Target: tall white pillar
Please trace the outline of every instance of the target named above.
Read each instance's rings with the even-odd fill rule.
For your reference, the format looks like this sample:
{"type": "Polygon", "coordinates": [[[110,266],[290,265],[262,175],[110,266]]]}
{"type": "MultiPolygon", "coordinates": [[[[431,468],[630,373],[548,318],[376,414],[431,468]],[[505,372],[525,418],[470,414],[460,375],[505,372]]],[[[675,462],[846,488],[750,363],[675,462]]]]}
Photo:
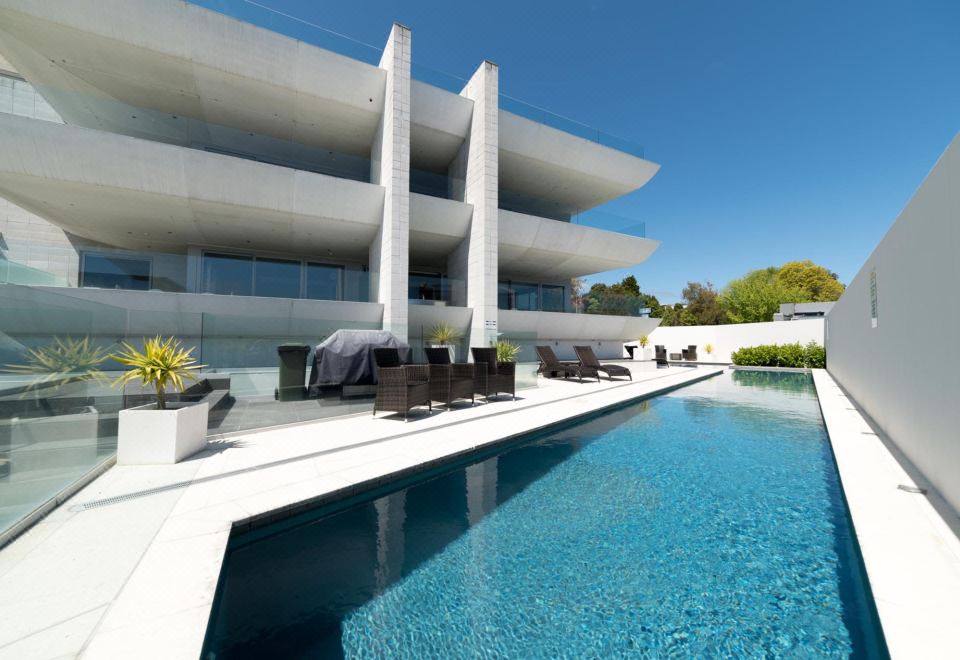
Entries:
{"type": "Polygon", "coordinates": [[[408,306],[409,224],[411,31],[396,22],[391,31],[379,65],[386,73],[386,80],[383,112],[371,154],[371,182],[385,187],[383,216],[379,233],[370,248],[371,298],[383,304],[383,328],[392,332],[403,341],[407,341],[408,306]]]}
{"type": "Polygon", "coordinates": [[[473,100],[474,108],[468,136],[449,169],[452,198],[472,204],[473,214],[468,235],[458,248],[448,257],[448,275],[451,279],[465,281],[465,300],[454,300],[453,304],[470,306],[473,311],[469,340],[472,347],[488,346],[496,341],[498,312],[497,303],[498,248],[498,121],[499,115],[498,92],[498,66],[486,60],[473,75],[461,92],[462,96],[473,100]]]}

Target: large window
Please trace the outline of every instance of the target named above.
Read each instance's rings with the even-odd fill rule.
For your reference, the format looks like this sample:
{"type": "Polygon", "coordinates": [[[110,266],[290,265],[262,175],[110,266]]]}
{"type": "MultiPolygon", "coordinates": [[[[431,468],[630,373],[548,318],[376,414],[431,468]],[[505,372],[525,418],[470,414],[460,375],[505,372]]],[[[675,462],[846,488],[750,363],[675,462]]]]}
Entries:
{"type": "Polygon", "coordinates": [[[151,263],[150,259],[95,253],[84,253],[82,257],[81,274],[81,286],[112,289],[145,290],[150,289],[151,273],[151,263]]]}
{"type": "Polygon", "coordinates": [[[203,258],[202,292],[226,295],[241,295],[246,296],[253,295],[253,258],[249,256],[234,255],[213,253],[205,253],[203,258]]]}
{"type": "Polygon", "coordinates": [[[541,286],[541,307],[542,311],[563,312],[565,308],[565,287],[558,285],[549,285],[545,284],[541,286]]]}
{"type": "Polygon", "coordinates": [[[443,278],[441,274],[433,273],[426,273],[410,272],[408,279],[408,299],[413,300],[419,300],[436,301],[443,300],[443,278]]]}
{"type": "Polygon", "coordinates": [[[286,259],[206,252],[203,256],[202,275],[202,291],[226,295],[247,295],[288,298],[305,298],[321,300],[343,300],[343,276],[344,270],[343,266],[286,259]]]}
{"type": "Polygon", "coordinates": [[[256,258],[255,265],[254,295],[268,297],[299,298],[301,287],[301,261],[264,258],[256,258]]]}
{"type": "Polygon", "coordinates": [[[306,267],[306,298],[325,300],[339,300],[343,298],[342,292],[344,267],[318,263],[308,263],[306,267]]]}

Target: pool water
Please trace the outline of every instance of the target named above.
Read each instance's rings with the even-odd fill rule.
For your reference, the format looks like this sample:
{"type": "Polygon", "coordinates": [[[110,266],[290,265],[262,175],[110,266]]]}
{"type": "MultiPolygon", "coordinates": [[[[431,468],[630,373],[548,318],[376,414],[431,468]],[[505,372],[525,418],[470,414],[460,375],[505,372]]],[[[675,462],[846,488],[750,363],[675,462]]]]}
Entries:
{"type": "Polygon", "coordinates": [[[205,649],[206,658],[453,657],[888,657],[860,560],[811,378],[802,374],[730,372],[536,438],[478,462],[331,512],[321,511],[284,526],[236,537],[228,553],[205,649]]]}

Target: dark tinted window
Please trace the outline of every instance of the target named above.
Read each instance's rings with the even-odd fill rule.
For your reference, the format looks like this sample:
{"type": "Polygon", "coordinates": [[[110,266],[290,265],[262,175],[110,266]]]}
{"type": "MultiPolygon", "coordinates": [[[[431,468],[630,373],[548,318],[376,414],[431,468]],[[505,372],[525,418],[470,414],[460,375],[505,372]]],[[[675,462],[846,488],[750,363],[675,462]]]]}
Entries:
{"type": "Polygon", "coordinates": [[[206,253],[203,258],[203,274],[202,291],[212,293],[228,295],[253,295],[253,257],[210,253],[206,253]]]}
{"type": "Polygon", "coordinates": [[[306,297],[311,299],[328,300],[342,300],[342,279],[343,267],[317,263],[308,263],[306,277],[306,297]]]}
{"type": "Polygon", "coordinates": [[[292,298],[300,298],[300,282],[301,262],[289,260],[257,258],[255,264],[255,280],[254,295],[258,296],[292,298]]]}
{"type": "Polygon", "coordinates": [[[150,275],[151,265],[150,260],[99,254],[86,253],[83,259],[83,271],[81,277],[81,286],[117,289],[148,290],[150,286],[150,275]]]}

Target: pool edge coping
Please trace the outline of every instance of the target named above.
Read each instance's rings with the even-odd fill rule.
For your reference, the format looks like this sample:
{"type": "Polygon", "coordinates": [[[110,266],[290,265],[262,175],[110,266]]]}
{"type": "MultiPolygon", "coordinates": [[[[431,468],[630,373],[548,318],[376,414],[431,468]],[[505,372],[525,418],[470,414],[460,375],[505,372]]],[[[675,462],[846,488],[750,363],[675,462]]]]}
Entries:
{"type": "Polygon", "coordinates": [[[955,625],[960,618],[960,598],[955,587],[960,583],[960,542],[950,522],[944,520],[937,506],[924,494],[903,491],[899,486],[930,487],[913,476],[890,448],[890,442],[855,402],[825,369],[813,369],[812,373],[824,426],[827,432],[845,500],[888,651],[892,658],[950,658],[960,646],[960,629],[955,625]]]}

